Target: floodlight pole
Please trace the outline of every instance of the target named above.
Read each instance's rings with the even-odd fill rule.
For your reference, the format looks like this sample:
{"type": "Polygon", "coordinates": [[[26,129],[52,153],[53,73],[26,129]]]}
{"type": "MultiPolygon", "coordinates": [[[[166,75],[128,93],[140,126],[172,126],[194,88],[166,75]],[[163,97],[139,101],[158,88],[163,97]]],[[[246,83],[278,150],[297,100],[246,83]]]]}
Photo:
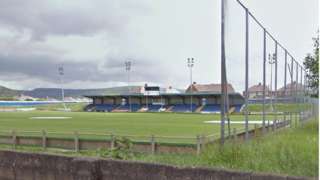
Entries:
{"type": "Polygon", "coordinates": [[[147,85],[146,83],[145,87],[146,101],[146,105],[147,111],[149,106],[148,105],[148,100],[149,92],[150,91],[146,90],[147,89],[147,85]]]}
{"type": "Polygon", "coordinates": [[[61,90],[62,102],[65,112],[67,109],[67,108],[65,104],[65,99],[64,95],[65,97],[64,93],[63,82],[64,70],[63,65],[62,65],[58,67],[59,77],[60,77],[59,80],[60,78],[61,90]]]}
{"type": "Polygon", "coordinates": [[[193,100],[192,93],[193,95],[193,89],[192,74],[192,69],[194,66],[194,58],[189,58],[188,57],[187,62],[190,72],[190,89],[191,87],[190,91],[191,89],[190,104],[190,112],[193,112],[192,106],[193,100]]]}
{"type": "Polygon", "coordinates": [[[270,82],[270,89],[271,93],[270,98],[270,102],[272,110],[273,112],[273,91],[272,93],[273,89],[272,85],[273,83],[273,64],[275,64],[275,54],[269,54],[269,59],[268,63],[270,64],[271,68],[271,72],[270,77],[271,75],[270,79],[271,77],[270,82]]]}
{"type": "Polygon", "coordinates": [[[130,95],[131,97],[130,92],[131,94],[130,79],[130,75],[131,65],[131,61],[126,61],[125,64],[125,68],[127,73],[128,91],[128,97],[129,111],[132,112],[131,104],[131,100],[130,95]]]}

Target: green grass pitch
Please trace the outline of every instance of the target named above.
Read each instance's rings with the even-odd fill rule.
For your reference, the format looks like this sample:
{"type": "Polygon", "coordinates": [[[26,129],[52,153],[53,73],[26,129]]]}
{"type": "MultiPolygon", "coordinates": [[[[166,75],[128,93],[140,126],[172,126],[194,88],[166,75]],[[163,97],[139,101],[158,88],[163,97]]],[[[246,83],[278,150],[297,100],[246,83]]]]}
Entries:
{"type": "MultiPolygon", "coordinates": [[[[58,136],[72,136],[72,133],[77,130],[81,136],[81,133],[95,133],[99,134],[103,133],[107,134],[110,133],[121,136],[124,135],[145,136],[145,140],[152,135],[159,136],[180,137],[185,138],[189,137],[194,138],[198,135],[206,135],[215,134],[219,135],[220,129],[220,124],[210,124],[204,123],[204,121],[217,120],[221,119],[219,114],[187,114],[165,113],[106,113],[84,112],[68,112],[46,111],[33,111],[31,112],[0,112],[0,132],[15,130],[18,133],[24,131],[38,131],[40,135],[41,130],[45,130],[51,132],[67,133],[63,135],[58,136]],[[30,119],[33,117],[73,117],[70,119],[30,119]]],[[[243,115],[234,115],[230,117],[233,120],[243,120],[243,115]]],[[[245,125],[231,125],[231,128],[243,129],[245,125]]],[[[261,118],[258,116],[249,117],[256,120],[261,118]]],[[[87,138],[90,135],[86,135],[87,138]]]]}

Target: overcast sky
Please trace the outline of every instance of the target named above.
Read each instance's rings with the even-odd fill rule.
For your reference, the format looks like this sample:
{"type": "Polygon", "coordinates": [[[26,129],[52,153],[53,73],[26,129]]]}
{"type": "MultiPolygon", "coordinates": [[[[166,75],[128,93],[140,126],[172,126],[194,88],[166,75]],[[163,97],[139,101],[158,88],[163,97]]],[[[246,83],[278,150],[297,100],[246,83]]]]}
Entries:
{"type": "MultiPolygon", "coordinates": [[[[59,87],[58,66],[63,63],[65,69],[64,86],[68,88],[96,88],[125,85],[127,80],[124,64],[126,60],[132,60],[131,80],[133,84],[141,85],[145,83],[182,88],[186,88],[190,81],[186,61],[188,57],[195,57],[195,65],[193,69],[193,81],[200,83],[219,83],[220,77],[220,0],[152,0],[67,0],[0,0],[0,84],[11,88],[24,89],[31,89],[39,87],[59,87]]],[[[312,51],[312,39],[316,34],[318,27],[318,0],[243,0],[250,10],[266,27],[295,57],[300,63],[306,54],[312,51]]],[[[243,14],[236,11],[228,11],[228,32],[230,43],[228,47],[233,49],[232,54],[228,60],[228,77],[238,91],[242,90],[243,80],[243,59],[239,52],[243,52],[241,46],[243,42],[243,14]]],[[[251,40],[253,46],[258,48],[261,41],[261,33],[253,34],[251,40]]],[[[252,85],[260,81],[260,77],[255,75],[257,68],[252,64],[252,85]]],[[[252,54],[253,63],[261,56],[252,54]]]]}

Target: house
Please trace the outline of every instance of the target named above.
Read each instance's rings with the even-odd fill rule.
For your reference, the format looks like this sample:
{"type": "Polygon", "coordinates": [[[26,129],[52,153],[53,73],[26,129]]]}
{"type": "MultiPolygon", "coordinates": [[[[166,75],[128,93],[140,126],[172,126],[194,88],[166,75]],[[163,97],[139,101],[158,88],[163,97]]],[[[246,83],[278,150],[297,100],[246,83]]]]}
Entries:
{"type": "Polygon", "coordinates": [[[290,96],[295,95],[296,91],[298,93],[304,92],[305,89],[303,84],[297,83],[295,81],[292,83],[290,83],[285,86],[287,87],[283,87],[279,89],[278,88],[277,95],[280,96],[290,96]]]}
{"type": "MultiPolygon", "coordinates": [[[[249,99],[259,99],[263,97],[263,90],[264,92],[263,84],[259,83],[259,84],[252,86],[248,89],[248,95],[249,99]]],[[[271,92],[268,86],[266,86],[265,89],[266,97],[269,97],[271,94],[271,92]]],[[[244,90],[243,95],[244,96],[246,96],[246,92],[244,90]]]]}
{"type": "MultiPolygon", "coordinates": [[[[186,90],[186,93],[221,93],[221,84],[197,84],[195,81],[193,84],[189,86],[186,90]]],[[[228,83],[227,88],[228,93],[235,93],[235,91],[232,85],[228,83]]]]}

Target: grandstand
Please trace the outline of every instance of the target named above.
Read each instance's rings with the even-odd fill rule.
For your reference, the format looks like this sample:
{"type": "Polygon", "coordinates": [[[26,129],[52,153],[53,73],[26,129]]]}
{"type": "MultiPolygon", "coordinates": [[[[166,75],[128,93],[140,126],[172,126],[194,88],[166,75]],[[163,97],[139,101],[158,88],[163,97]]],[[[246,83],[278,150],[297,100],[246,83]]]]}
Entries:
{"type": "MultiPolygon", "coordinates": [[[[160,92],[160,87],[145,87],[143,91],[139,92],[134,92],[116,95],[95,95],[85,96],[92,99],[92,104],[88,105],[85,110],[87,111],[104,112],[186,112],[209,113],[220,113],[221,91],[221,86],[218,84],[201,85],[193,84],[192,86],[188,87],[185,93],[174,93],[160,92]]],[[[229,93],[229,99],[230,110],[233,112],[239,112],[244,102],[244,98],[240,93],[236,93],[231,85],[228,85],[229,93]]]]}

